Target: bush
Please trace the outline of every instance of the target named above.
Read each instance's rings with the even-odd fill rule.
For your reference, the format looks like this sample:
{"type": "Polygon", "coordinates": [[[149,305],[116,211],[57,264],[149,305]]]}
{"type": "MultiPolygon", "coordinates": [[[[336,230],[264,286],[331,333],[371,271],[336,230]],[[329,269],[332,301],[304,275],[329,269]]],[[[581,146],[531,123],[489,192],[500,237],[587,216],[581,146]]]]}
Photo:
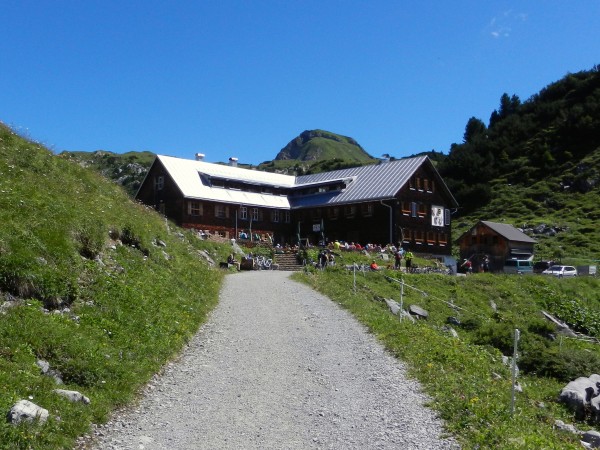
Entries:
{"type": "Polygon", "coordinates": [[[519,367],[528,373],[534,373],[540,376],[551,377],[566,383],[582,376],[588,376],[600,370],[600,355],[579,349],[570,349],[567,351],[562,351],[556,347],[542,349],[535,351],[531,350],[523,353],[519,361],[519,367]]]}

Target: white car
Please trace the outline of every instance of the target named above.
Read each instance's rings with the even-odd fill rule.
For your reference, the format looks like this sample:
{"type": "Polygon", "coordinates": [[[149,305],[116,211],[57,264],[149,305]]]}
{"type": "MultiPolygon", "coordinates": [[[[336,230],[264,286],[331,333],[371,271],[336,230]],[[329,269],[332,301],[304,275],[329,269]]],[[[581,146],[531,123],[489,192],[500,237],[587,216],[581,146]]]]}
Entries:
{"type": "Polygon", "coordinates": [[[560,278],[565,277],[574,277],[578,275],[576,268],[572,266],[554,265],[547,269],[541,273],[547,275],[552,275],[560,278]]]}

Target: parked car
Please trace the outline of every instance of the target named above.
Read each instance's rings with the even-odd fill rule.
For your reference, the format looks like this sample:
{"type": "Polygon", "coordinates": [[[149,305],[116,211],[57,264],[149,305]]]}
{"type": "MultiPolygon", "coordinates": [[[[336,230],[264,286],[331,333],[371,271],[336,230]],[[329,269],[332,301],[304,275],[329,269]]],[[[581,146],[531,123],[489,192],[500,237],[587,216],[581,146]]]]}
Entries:
{"type": "Polygon", "coordinates": [[[531,260],[509,259],[505,261],[503,269],[504,273],[511,274],[529,274],[533,273],[533,264],[531,260]]]}
{"type": "Polygon", "coordinates": [[[535,274],[539,274],[543,273],[544,270],[548,269],[554,265],[555,265],[555,261],[539,261],[533,264],[533,271],[535,274]]]}
{"type": "Polygon", "coordinates": [[[555,265],[541,272],[546,275],[552,275],[560,278],[565,277],[574,277],[578,275],[576,267],[570,266],[559,265],[555,265]]]}

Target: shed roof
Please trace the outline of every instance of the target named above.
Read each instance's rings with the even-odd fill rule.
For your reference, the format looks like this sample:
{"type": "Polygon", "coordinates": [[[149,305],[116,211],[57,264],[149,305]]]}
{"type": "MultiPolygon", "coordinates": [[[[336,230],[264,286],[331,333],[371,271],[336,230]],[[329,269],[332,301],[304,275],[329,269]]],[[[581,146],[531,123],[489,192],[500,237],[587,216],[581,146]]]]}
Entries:
{"type": "Polygon", "coordinates": [[[503,236],[510,241],[531,243],[535,243],[537,241],[530,237],[518,229],[513,226],[509,224],[492,222],[488,221],[480,221],[485,225],[499,234],[503,236]]]}

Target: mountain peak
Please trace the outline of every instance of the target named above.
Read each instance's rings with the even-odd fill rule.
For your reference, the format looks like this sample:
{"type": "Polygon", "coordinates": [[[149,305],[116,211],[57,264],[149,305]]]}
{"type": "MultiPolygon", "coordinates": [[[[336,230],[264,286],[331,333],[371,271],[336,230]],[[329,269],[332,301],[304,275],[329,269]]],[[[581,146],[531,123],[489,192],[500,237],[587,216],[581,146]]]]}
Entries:
{"type": "Polygon", "coordinates": [[[323,130],[306,130],[288,143],[277,155],[275,160],[317,161],[332,159],[340,159],[348,161],[367,162],[374,160],[354,139],[323,130]]]}

